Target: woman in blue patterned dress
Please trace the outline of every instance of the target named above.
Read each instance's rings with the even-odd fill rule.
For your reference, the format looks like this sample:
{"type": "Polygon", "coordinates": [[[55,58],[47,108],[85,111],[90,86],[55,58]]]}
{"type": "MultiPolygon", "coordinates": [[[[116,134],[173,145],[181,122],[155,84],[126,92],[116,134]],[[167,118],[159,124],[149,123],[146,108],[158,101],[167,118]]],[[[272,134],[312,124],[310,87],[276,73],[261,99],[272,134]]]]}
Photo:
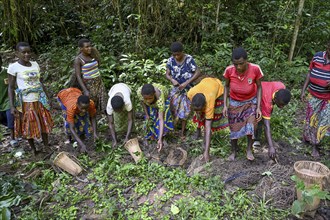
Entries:
{"type": "Polygon", "coordinates": [[[186,125],[186,121],[190,113],[190,101],[187,96],[187,91],[192,87],[192,83],[201,75],[200,71],[194,60],[192,56],[187,54],[183,53],[183,45],[179,42],[173,42],[171,48],[172,56],[168,60],[167,64],[166,77],[174,86],[169,94],[171,111],[176,121],[181,120],[182,125],[181,128],[181,135],[184,139],[186,125]]]}

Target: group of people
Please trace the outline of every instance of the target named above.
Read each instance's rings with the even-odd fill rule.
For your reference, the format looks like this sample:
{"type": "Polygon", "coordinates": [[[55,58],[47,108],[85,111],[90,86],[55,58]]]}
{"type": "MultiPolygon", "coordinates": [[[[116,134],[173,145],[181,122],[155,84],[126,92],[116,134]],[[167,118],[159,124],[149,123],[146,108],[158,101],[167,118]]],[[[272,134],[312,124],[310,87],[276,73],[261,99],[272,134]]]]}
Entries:
{"type": "MultiPolygon", "coordinates": [[[[232,152],[228,159],[234,160],[238,151],[238,139],[247,136],[246,156],[248,160],[254,160],[252,147],[260,145],[261,130],[264,124],[270,159],[274,159],[276,154],[271,135],[270,119],[274,105],[282,108],[290,102],[291,94],[282,82],[262,82],[263,72],[258,65],[248,62],[247,52],[241,47],[234,49],[232,53],[232,64],[226,68],[223,75],[224,85],[217,77],[202,76],[200,70],[192,56],[184,53],[183,46],[180,42],[173,42],[170,48],[172,55],[167,61],[166,70],[166,77],[171,84],[173,88],[157,83],[145,84],[138,89],[136,95],[140,99],[145,115],[145,128],[147,132],[145,138],[157,141],[158,152],[163,148],[164,138],[167,133],[174,130],[174,126],[181,126],[180,135],[184,142],[187,122],[194,112],[193,122],[197,123],[196,137],[200,137],[204,129],[203,158],[206,162],[210,160],[210,153],[211,133],[229,127],[232,152]]],[[[97,138],[97,131],[96,114],[107,114],[110,133],[113,147],[118,145],[118,132],[126,132],[124,143],[130,138],[134,125],[134,108],[132,99],[135,95],[126,83],[117,83],[111,87],[108,96],[99,71],[100,59],[97,51],[88,39],[81,39],[78,43],[79,53],[75,59],[74,64],[75,75],[79,88],[72,87],[61,90],[57,95],[57,99],[62,109],[66,133],[70,142],[76,141],[82,152],[86,151],[85,138],[93,136],[97,138]]],[[[11,130],[12,145],[17,144],[14,136],[26,138],[34,153],[38,152],[34,144],[34,138],[42,138],[44,146],[48,148],[48,135],[52,129],[53,125],[47,93],[41,81],[40,69],[38,63],[31,60],[31,49],[28,43],[21,42],[16,45],[16,54],[18,61],[9,65],[8,70],[8,75],[1,73],[1,91],[0,98],[1,122],[11,130]],[[4,94],[8,86],[8,97],[4,94]]],[[[306,123],[304,130],[304,138],[313,145],[313,156],[319,156],[318,146],[324,136],[330,133],[330,42],[326,51],[317,53],[310,64],[310,69],[303,87],[301,98],[305,99],[305,91],[308,85],[310,96],[308,100],[306,123]]]]}

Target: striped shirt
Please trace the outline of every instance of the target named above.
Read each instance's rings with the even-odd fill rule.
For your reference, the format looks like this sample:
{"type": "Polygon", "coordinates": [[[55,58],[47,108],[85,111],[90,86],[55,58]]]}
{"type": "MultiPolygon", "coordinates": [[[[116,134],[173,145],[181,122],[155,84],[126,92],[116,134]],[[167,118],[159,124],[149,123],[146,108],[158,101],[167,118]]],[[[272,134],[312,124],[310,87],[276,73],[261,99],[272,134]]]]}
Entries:
{"type": "Polygon", "coordinates": [[[92,79],[100,76],[100,73],[98,67],[98,61],[94,59],[89,62],[85,62],[82,58],[80,58],[84,64],[81,68],[81,72],[82,72],[83,79],[92,79]]]}
{"type": "Polygon", "coordinates": [[[312,95],[317,98],[325,100],[330,100],[330,88],[326,86],[330,80],[330,60],[327,60],[327,55],[325,51],[323,52],[319,52],[315,54],[311,62],[309,67],[310,71],[310,80],[308,89],[311,95],[312,95]]]}

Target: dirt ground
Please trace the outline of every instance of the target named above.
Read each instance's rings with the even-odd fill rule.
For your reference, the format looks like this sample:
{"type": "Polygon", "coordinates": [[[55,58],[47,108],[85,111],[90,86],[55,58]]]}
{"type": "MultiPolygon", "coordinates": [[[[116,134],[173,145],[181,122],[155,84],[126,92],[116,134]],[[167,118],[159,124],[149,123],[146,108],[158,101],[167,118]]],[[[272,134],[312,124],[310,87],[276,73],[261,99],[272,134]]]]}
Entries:
{"type": "MultiPolygon", "coordinates": [[[[141,137],[139,137],[140,145],[145,156],[150,160],[166,166],[176,167],[180,166],[187,170],[187,174],[191,176],[197,173],[204,176],[212,176],[219,175],[224,183],[227,191],[234,191],[238,188],[247,190],[250,195],[255,195],[254,198],[269,200],[275,208],[289,209],[292,203],[296,198],[294,183],[290,178],[294,173],[293,167],[294,161],[305,160],[313,160],[310,155],[303,154],[304,151],[297,150],[308,146],[302,145],[297,148],[285,142],[279,142],[275,144],[278,156],[276,162],[269,159],[266,146],[264,145],[257,149],[254,149],[255,160],[251,162],[244,157],[238,157],[234,162],[228,161],[224,158],[211,157],[211,162],[205,166],[199,157],[193,157],[188,154],[191,144],[188,142],[182,142],[178,144],[177,139],[173,138],[167,141],[161,154],[158,154],[155,148],[155,143],[150,143],[145,146],[141,137]]],[[[59,151],[66,151],[71,153],[77,155],[76,149],[73,148],[71,144],[66,143],[66,138],[63,134],[61,113],[57,108],[52,113],[55,117],[55,125],[54,130],[50,136],[51,151],[42,154],[35,157],[25,157],[25,159],[18,161],[13,160],[11,164],[1,165],[0,172],[5,173],[8,175],[19,174],[24,177],[39,176],[40,170],[33,170],[27,174],[23,169],[29,162],[44,160],[52,166],[52,159],[59,151]]],[[[146,196],[141,196],[135,205],[141,204],[147,201],[153,203],[155,195],[162,195],[166,190],[159,184],[155,189],[146,196]]],[[[330,206],[323,201],[314,218],[322,220],[330,219],[330,206]]],[[[10,147],[8,141],[9,138],[5,131],[4,140],[0,149],[1,155],[17,150],[10,147]]],[[[97,161],[102,155],[98,154],[93,151],[93,143],[89,143],[89,156],[97,161]]],[[[30,151],[27,141],[21,140],[20,147],[25,153],[30,151]]],[[[104,139],[108,139],[108,129],[104,129],[100,134],[100,138],[104,139]]],[[[132,162],[132,158],[127,154],[122,161],[132,162]]],[[[36,142],[38,148],[42,149],[42,142],[40,140],[36,142]]],[[[86,201],[80,206],[90,206],[91,201],[86,201]]],[[[126,192],[128,197],[132,195],[131,189],[127,189],[126,192]]],[[[82,182],[77,188],[83,189],[86,184],[82,182]]],[[[180,199],[179,195],[171,200],[180,199]]],[[[142,120],[138,114],[138,120],[142,120]]]]}

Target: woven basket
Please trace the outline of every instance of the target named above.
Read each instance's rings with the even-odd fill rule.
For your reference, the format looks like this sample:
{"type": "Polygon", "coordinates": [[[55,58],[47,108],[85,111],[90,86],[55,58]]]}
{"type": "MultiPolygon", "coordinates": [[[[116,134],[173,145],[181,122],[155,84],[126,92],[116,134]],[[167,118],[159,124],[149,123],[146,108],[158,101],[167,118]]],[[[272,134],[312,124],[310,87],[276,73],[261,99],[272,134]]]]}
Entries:
{"type": "Polygon", "coordinates": [[[138,139],[136,138],[132,139],[131,139],[127,141],[124,147],[128,150],[130,154],[133,158],[136,163],[142,158],[142,152],[139,146],[138,139]]]}
{"type": "Polygon", "coordinates": [[[304,181],[304,183],[311,184],[319,184],[321,188],[322,187],[325,176],[326,177],[330,175],[330,171],[329,168],[321,163],[312,161],[296,161],[294,165],[294,169],[297,177],[304,181]]]}
{"type": "Polygon", "coordinates": [[[56,165],[74,176],[77,176],[82,170],[82,168],[74,161],[70,158],[67,152],[60,152],[55,158],[53,162],[56,165]]]}
{"type": "MultiPolygon", "coordinates": [[[[294,163],[294,168],[296,176],[304,182],[306,188],[308,188],[312,186],[313,185],[319,185],[320,189],[324,188],[323,187],[323,183],[330,174],[330,169],[321,163],[312,161],[298,161],[294,163]]],[[[305,208],[306,214],[312,217],[314,217],[316,211],[318,207],[320,202],[319,198],[315,197],[312,204],[306,206],[305,208]]],[[[302,200],[302,194],[301,190],[297,189],[297,198],[298,200],[302,200]]]]}

